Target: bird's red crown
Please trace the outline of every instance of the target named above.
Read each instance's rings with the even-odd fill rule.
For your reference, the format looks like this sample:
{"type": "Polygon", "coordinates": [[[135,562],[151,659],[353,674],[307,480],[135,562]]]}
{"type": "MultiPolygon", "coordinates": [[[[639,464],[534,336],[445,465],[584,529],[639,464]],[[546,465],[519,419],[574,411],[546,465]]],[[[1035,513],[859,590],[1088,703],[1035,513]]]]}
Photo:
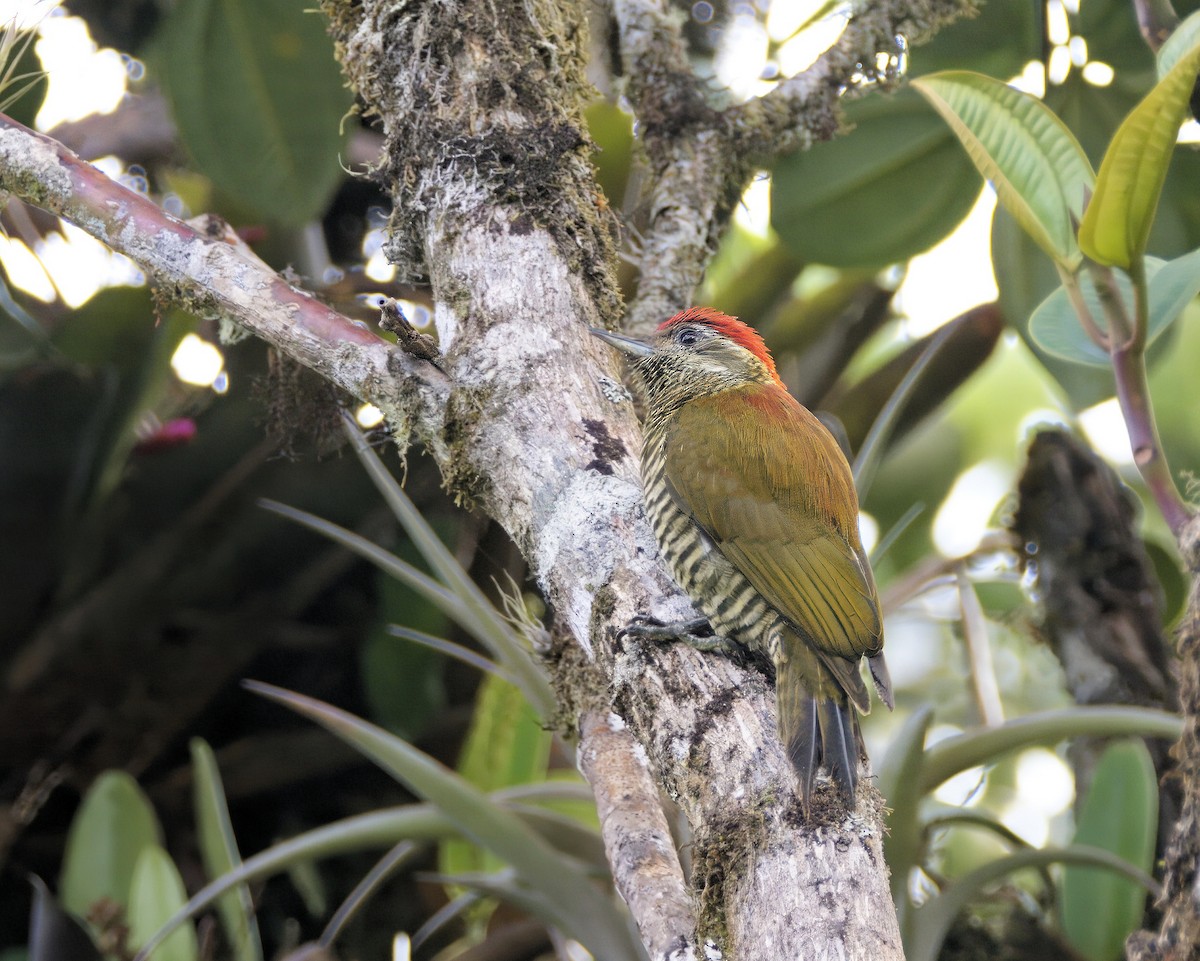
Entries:
{"type": "Polygon", "coordinates": [[[664,332],[680,324],[692,323],[704,325],[749,351],[763,363],[773,380],[782,387],[782,382],[778,375],[774,361],[760,334],[750,326],[711,307],[693,307],[679,313],[660,324],[658,328],[659,332],[664,332]]]}

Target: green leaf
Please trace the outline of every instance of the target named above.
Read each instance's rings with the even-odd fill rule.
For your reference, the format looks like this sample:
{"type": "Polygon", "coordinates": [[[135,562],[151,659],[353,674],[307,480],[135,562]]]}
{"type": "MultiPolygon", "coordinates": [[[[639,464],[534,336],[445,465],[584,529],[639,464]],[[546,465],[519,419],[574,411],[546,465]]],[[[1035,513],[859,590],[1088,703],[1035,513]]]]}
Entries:
{"type": "Polygon", "coordinates": [[[427,562],[454,597],[457,612],[447,613],[472,632],[473,636],[488,648],[498,663],[510,673],[535,709],[545,718],[555,710],[555,699],[546,676],[537,665],[523,640],[473,581],[416,508],[352,419],[344,417],[343,426],[357,456],[395,516],[427,562]]]}
{"type": "MultiPolygon", "coordinates": [[[[200,852],[208,878],[215,878],[235,869],[242,863],[234,835],[221,778],[212,749],[203,739],[195,738],[190,743],[193,768],[194,798],[200,852]]],[[[218,900],[218,911],[226,937],[237,961],[262,961],[263,954],[252,897],[248,887],[243,884],[218,900]]]]}
{"type": "MultiPolygon", "coordinates": [[[[1158,815],[1158,783],[1152,760],[1143,741],[1132,739],[1109,744],[1098,762],[1077,821],[1075,843],[1104,849],[1146,872],[1153,866],[1158,815]]],[[[1142,922],[1146,897],[1143,886],[1126,877],[1100,869],[1070,865],[1063,871],[1060,898],[1064,933],[1082,955],[1092,961],[1112,961],[1123,956],[1124,939],[1142,922]]]]}
{"type": "Polygon", "coordinates": [[[946,120],[983,176],[994,184],[998,199],[1045,253],[1072,271],[1082,258],[1075,237],[1074,220],[1082,216],[1084,201],[1096,178],[1079,143],[1059,118],[1039,100],[990,77],[966,71],[940,73],[915,80],[912,84],[946,120]]]}
{"type": "MultiPolygon", "coordinates": [[[[1029,320],[1039,304],[1060,286],[1060,277],[1056,268],[1007,212],[998,206],[993,221],[991,239],[991,251],[994,274],[1000,279],[998,303],[1009,324],[1019,332],[1025,343],[1066,394],[1072,408],[1080,411],[1113,395],[1114,387],[1111,369],[1100,369],[1062,360],[1047,353],[1029,334],[1029,320]]],[[[1072,317],[1071,322],[1078,327],[1078,321],[1072,317]]]]}
{"type": "Polygon", "coordinates": [[[939,742],[927,750],[921,774],[921,793],[929,792],[957,773],[979,765],[992,763],[1005,754],[1027,747],[1052,743],[1072,737],[1087,735],[1101,736],[1132,735],[1177,740],[1182,731],[1182,721],[1177,715],[1153,709],[1112,706],[1078,707],[1042,712],[1011,720],[1000,726],[965,733],[939,742]]]}
{"type": "Polygon", "coordinates": [[[338,128],[353,101],[342,80],[324,19],[296,0],[179,0],[166,16],[159,30],[159,66],[181,138],[201,170],[232,197],[266,219],[297,226],[321,214],[343,176],[338,157],[346,139],[338,128]]]}
{"type": "Polygon", "coordinates": [[[1043,55],[1042,18],[1035,3],[997,1],[981,4],[975,16],[964,16],[938,31],[930,41],[914,48],[910,53],[909,76],[926,75],[934,71],[967,67],[995,77],[1008,77],[1018,75],[1030,60],[1039,60],[1043,55]]]}
{"type": "Polygon", "coordinates": [[[922,846],[919,818],[921,797],[919,787],[926,735],[933,716],[933,707],[925,704],[906,720],[879,765],[879,788],[890,809],[884,841],[885,859],[891,871],[892,892],[903,928],[907,898],[906,891],[910,870],[920,862],[922,846]]]}
{"type": "Polygon", "coordinates": [[[133,778],[123,771],[106,771],[99,776],[88,791],[72,822],[68,833],[59,893],[64,907],[82,917],[86,917],[91,906],[103,897],[118,904],[127,905],[135,866],[143,850],[161,842],[162,832],[152,806],[133,778]]]}
{"type": "Polygon", "coordinates": [[[623,206],[626,189],[632,166],[633,144],[633,117],[616,105],[601,99],[590,104],[584,112],[590,136],[596,147],[592,159],[596,169],[596,179],[611,205],[619,209],[623,206]]]}
{"type": "Polygon", "coordinates": [[[1142,871],[1106,850],[1075,845],[1061,849],[1036,849],[1022,850],[991,862],[953,881],[915,913],[913,937],[905,943],[907,961],[936,961],[947,933],[958,914],[987,888],[1016,871],[1031,868],[1040,868],[1057,863],[1080,864],[1101,868],[1127,876],[1148,890],[1156,889],[1155,881],[1142,871]]]}
{"type": "MultiPolygon", "coordinates": [[[[1146,345],[1150,345],[1168,329],[1200,291],[1200,250],[1166,263],[1156,258],[1146,257],[1144,263],[1149,294],[1146,345]]],[[[1070,303],[1065,289],[1060,286],[1035,311],[1029,322],[1029,335],[1038,346],[1053,356],[1079,364],[1107,368],[1111,365],[1108,353],[1087,337],[1070,303]]],[[[1090,273],[1080,275],[1080,288],[1090,313],[1103,328],[1103,309],[1090,273]]],[[[1117,272],[1114,279],[1128,312],[1132,313],[1133,286],[1125,272],[1117,272]]]]}
{"type": "Polygon", "coordinates": [[[1095,194],[1088,206],[1079,229],[1079,244],[1084,253],[1099,263],[1129,269],[1145,252],[1155,212],[1178,134],[1200,65],[1200,45],[1193,45],[1128,116],[1118,129],[1106,153],[1097,177],[1095,194]]]}
{"type": "Polygon", "coordinates": [[[1159,50],[1156,59],[1157,76],[1160,80],[1166,77],[1171,71],[1200,41],[1200,11],[1196,11],[1181,22],[1170,35],[1159,50]]]}
{"type": "MultiPolygon", "coordinates": [[[[513,634],[498,630],[493,621],[483,618],[477,608],[465,603],[459,594],[362,536],[311,514],[268,499],[259,499],[260,506],[318,532],[374,564],[387,574],[403,582],[436,606],[448,617],[460,624],[482,643],[520,684],[527,697],[547,716],[553,711],[554,699],[547,680],[513,634]]],[[[499,619],[499,615],[487,605],[493,617],[499,619]]]]}
{"type": "MultiPolygon", "coordinates": [[[[472,784],[486,791],[545,779],[551,743],[550,733],[541,726],[518,687],[501,677],[489,675],[483,679],[477,694],[471,725],[458,761],[458,772],[472,784]]],[[[443,844],[439,860],[440,871],[448,874],[495,869],[499,865],[481,857],[479,849],[463,841],[451,840],[443,844]]]]}
{"type": "Polygon", "coordinates": [[[891,96],[874,95],[847,105],[846,116],[856,127],[851,133],[782,159],[773,170],[771,224],[791,250],[804,260],[841,267],[878,267],[904,260],[931,247],[954,229],[970,210],[983,185],[948,127],[914,91],[904,89],[891,96]]]}
{"type": "MultiPolygon", "coordinates": [[[[405,839],[425,841],[439,840],[457,834],[456,829],[446,816],[430,804],[410,804],[399,807],[382,809],[336,821],[280,842],[246,859],[239,867],[209,883],[167,921],[141,951],[141,957],[179,924],[209,907],[219,898],[239,885],[269,877],[287,870],[298,862],[392,846],[405,839]]],[[[591,793],[584,785],[576,783],[527,785],[496,792],[490,800],[513,807],[521,817],[527,817],[525,806],[514,803],[521,801],[558,804],[580,804],[590,801],[591,793]]]]}
{"type": "MultiPolygon", "coordinates": [[[[188,900],[181,876],[170,856],[161,846],[155,844],[145,847],[137,860],[129,893],[129,936],[131,945],[141,946],[188,900]]],[[[154,954],[155,961],[198,961],[199,951],[194,927],[189,924],[179,927],[163,941],[154,954]]]]}
{"type": "MultiPolygon", "coordinates": [[[[418,644],[402,642],[392,634],[394,623],[400,622],[423,633],[444,633],[449,622],[445,615],[406,584],[379,572],[374,584],[379,601],[361,647],[359,672],[371,718],[394,733],[412,740],[418,738],[445,707],[444,660],[438,653],[418,644]]],[[[408,541],[396,545],[397,553],[410,562],[417,559],[417,551],[408,541]]]]}
{"type": "Polygon", "coordinates": [[[3,76],[0,80],[0,110],[16,121],[32,129],[37,114],[44,102],[49,85],[49,79],[35,48],[38,35],[36,30],[19,31],[15,18],[3,27],[3,37],[0,58],[3,62],[3,76]]]}
{"type": "Polygon", "coordinates": [[[347,713],[319,701],[256,682],[247,682],[246,687],[315,721],[375,762],[417,794],[435,804],[465,835],[493,852],[514,868],[521,881],[546,902],[545,919],[581,942],[596,957],[633,961],[640,955],[629,939],[626,923],[609,898],[590,882],[574,861],[558,853],[514,813],[504,809],[468,782],[411,745],[347,713]]]}

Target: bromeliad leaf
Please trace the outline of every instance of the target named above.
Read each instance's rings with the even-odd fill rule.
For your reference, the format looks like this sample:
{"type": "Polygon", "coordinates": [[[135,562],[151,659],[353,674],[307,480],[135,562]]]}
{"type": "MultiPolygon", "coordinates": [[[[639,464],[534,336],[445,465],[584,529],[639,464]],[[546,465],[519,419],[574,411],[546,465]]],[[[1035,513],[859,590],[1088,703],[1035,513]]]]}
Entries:
{"type": "Polygon", "coordinates": [[[1040,101],[997,80],[970,71],[948,71],[916,79],[912,84],[946,120],[983,176],[994,184],[999,200],[1046,253],[1069,271],[1078,265],[1081,259],[1073,221],[1081,218],[1086,195],[1096,178],[1082,148],[1060,119],[1040,101]]]}
{"type": "Polygon", "coordinates": [[[584,945],[594,956],[622,961],[634,961],[639,953],[628,937],[625,923],[610,899],[592,884],[576,861],[560,854],[515,814],[494,803],[482,791],[413,746],[364,721],[319,701],[257,682],[246,682],[247,688],[288,707],[318,723],[378,764],[418,795],[432,802],[467,836],[511,865],[524,886],[544,904],[544,917],[584,945]]]}
{"type": "MultiPolygon", "coordinates": [[[[237,868],[242,862],[234,834],[221,778],[214,753],[208,743],[199,737],[190,742],[193,767],[193,782],[198,844],[208,878],[219,877],[237,868]]],[[[238,961],[262,961],[263,953],[251,892],[245,884],[218,900],[218,913],[234,959],[238,961]]]]}
{"type": "Polygon", "coordinates": [[[932,791],[951,776],[969,768],[994,762],[998,756],[1026,747],[1053,743],[1067,738],[1086,735],[1105,736],[1122,735],[1159,737],[1175,741],[1182,731],[1182,719],[1177,715],[1154,709],[1117,706],[1078,707],[1040,712],[1015,719],[998,726],[965,733],[939,742],[928,749],[920,773],[920,793],[932,791]]]}
{"type": "Polygon", "coordinates": [[[1031,868],[1042,868],[1057,863],[1086,865],[1128,877],[1145,890],[1154,892],[1158,889],[1155,881],[1141,869],[1106,850],[1078,845],[1059,849],[1046,848],[1022,850],[987,863],[945,886],[941,893],[916,912],[911,936],[905,940],[905,953],[909,961],[937,961],[945,937],[958,914],[989,887],[1016,871],[1031,868]]]}
{"type": "Polygon", "coordinates": [[[1171,156],[1200,64],[1200,32],[1189,29],[1193,44],[1187,51],[1180,54],[1171,69],[1123,121],[1106,152],[1097,176],[1095,193],[1084,215],[1078,234],[1079,244],[1085,254],[1099,263],[1129,270],[1144,253],[1171,156]]]}

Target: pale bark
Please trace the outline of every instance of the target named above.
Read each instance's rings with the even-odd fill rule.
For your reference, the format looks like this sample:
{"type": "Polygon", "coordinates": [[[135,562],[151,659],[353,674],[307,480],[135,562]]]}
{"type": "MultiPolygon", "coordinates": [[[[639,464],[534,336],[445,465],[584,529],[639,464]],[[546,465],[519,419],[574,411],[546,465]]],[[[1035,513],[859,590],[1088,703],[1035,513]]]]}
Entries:
{"type": "MultiPolygon", "coordinates": [[[[615,256],[585,150],[582,5],[535,0],[502,9],[474,1],[412,4],[369,0],[329,6],[340,51],[357,91],[380,117],[387,143],[382,169],[397,202],[389,251],[407,277],[429,279],[446,373],[404,354],[273,276],[234,247],[191,230],[17,124],[0,124],[0,187],[71,220],[145,267],[165,295],[204,315],[231,318],[384,412],[403,438],[413,433],[436,460],[452,493],[500,521],[524,553],[555,615],[555,633],[591,660],[560,650],[553,677],[568,716],[581,720],[581,754],[608,812],[603,830],[615,872],[654,957],[815,958],[894,959],[902,954],[881,846],[881,799],[865,781],[857,811],[847,814],[826,784],[819,789],[809,821],[800,812],[793,775],[777,739],[771,686],[756,668],[689,648],[618,641],[619,628],[640,612],[671,618],[691,610],[662,566],[642,511],[637,469],[638,428],[613,357],[585,328],[616,323],[622,308],[610,273],[615,256]],[[688,817],[694,835],[692,888],[699,908],[695,924],[676,855],[658,823],[651,827],[654,870],[630,848],[621,798],[623,784],[636,786],[636,803],[651,804],[646,765],[688,817]],[[595,712],[610,704],[629,727],[626,735],[595,712]],[[624,766],[602,758],[621,749],[636,755],[624,766]]],[[[875,29],[856,33],[823,62],[812,89],[797,81],[765,107],[766,124],[718,168],[735,115],[702,114],[715,128],[673,124],[664,112],[655,167],[685,159],[679,190],[655,180],[655,224],[647,246],[646,295],[635,312],[640,324],[686,302],[767,133],[794,144],[814,134],[796,125],[806,115],[830,117],[846,63],[873,62],[875,29]]],[[[627,65],[641,71],[636,13],[661,29],[661,6],[629,4],[623,23],[627,65]]],[[[678,59],[670,84],[688,82],[678,59]]]]}

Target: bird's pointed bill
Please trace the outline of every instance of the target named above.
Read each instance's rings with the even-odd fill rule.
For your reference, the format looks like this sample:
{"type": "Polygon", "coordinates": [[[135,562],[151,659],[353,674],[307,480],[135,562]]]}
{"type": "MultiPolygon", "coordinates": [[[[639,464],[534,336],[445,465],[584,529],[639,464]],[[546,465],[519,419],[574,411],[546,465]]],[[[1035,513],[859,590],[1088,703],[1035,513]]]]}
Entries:
{"type": "Polygon", "coordinates": [[[618,334],[613,333],[599,328],[589,327],[590,333],[626,354],[633,357],[641,357],[648,356],[655,351],[652,347],[641,341],[618,334]]]}

